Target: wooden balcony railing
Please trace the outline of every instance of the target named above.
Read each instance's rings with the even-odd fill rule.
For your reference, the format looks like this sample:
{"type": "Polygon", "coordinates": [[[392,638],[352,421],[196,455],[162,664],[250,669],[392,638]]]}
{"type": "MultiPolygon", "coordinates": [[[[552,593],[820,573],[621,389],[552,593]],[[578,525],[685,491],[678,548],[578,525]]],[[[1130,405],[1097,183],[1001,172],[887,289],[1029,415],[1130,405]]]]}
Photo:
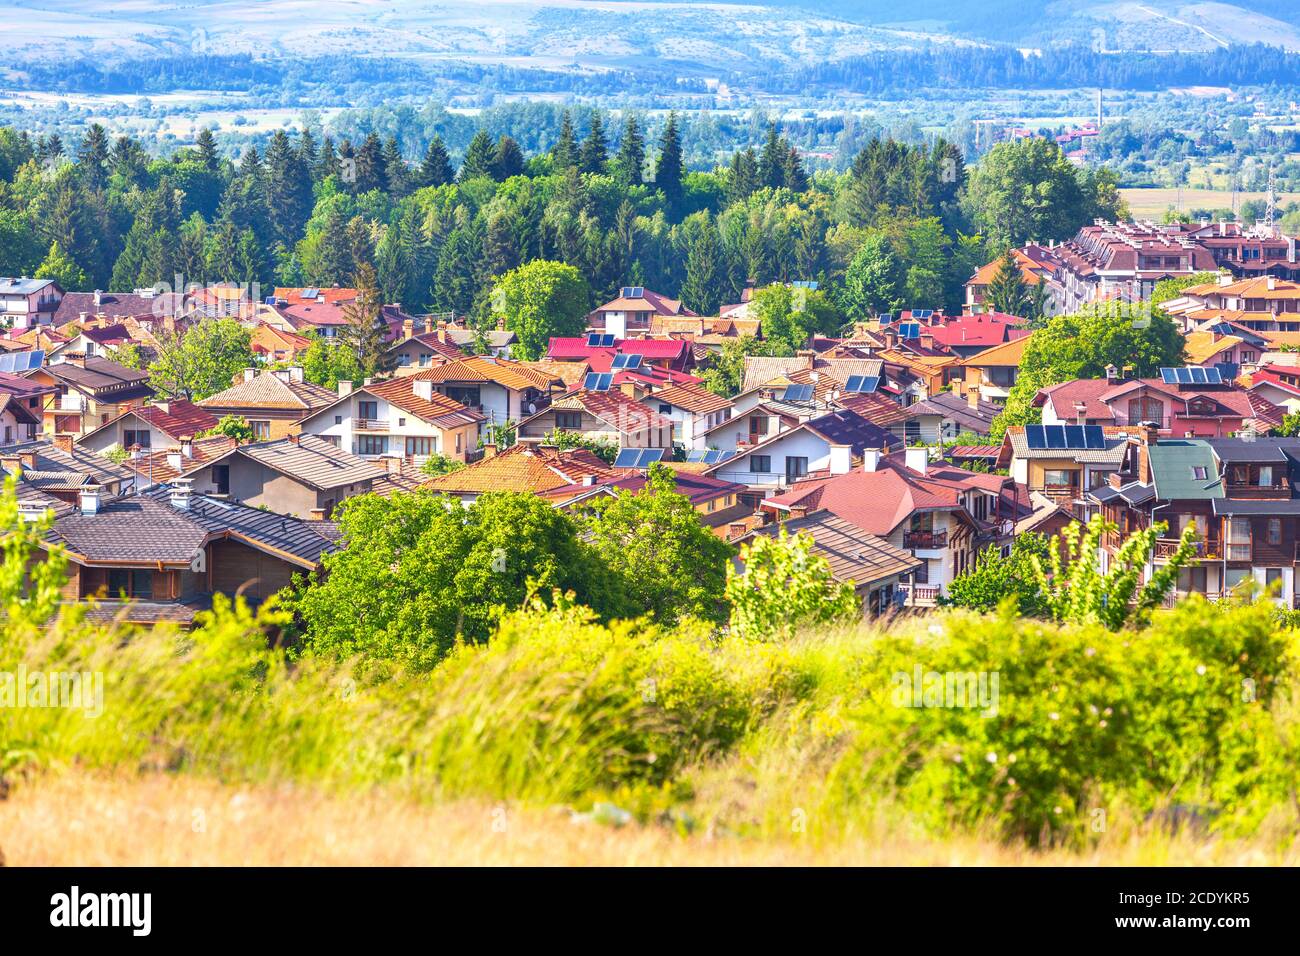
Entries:
{"type": "Polygon", "coordinates": [[[903,542],[905,548],[913,549],[917,548],[924,549],[943,549],[947,547],[947,529],[939,531],[904,531],[903,542]]]}
{"type": "MultiPolygon", "coordinates": [[[[1223,555],[1222,544],[1219,539],[1210,538],[1198,540],[1195,544],[1195,554],[1198,559],[1221,559],[1223,555]]],[[[1181,542],[1180,538],[1161,538],[1156,541],[1154,549],[1154,556],[1157,560],[1170,558],[1177,550],[1181,542]]]]}
{"type": "Polygon", "coordinates": [[[385,433],[389,431],[390,423],[386,420],[376,420],[359,418],[354,420],[354,430],[374,433],[379,432],[385,433]]]}

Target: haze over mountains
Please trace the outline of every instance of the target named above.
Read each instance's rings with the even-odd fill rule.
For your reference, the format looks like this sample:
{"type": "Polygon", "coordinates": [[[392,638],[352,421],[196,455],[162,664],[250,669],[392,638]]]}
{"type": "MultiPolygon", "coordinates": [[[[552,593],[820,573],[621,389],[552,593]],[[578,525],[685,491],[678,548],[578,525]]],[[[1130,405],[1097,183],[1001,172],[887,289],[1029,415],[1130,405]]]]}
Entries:
{"type": "Polygon", "coordinates": [[[299,57],[338,53],[545,67],[643,67],[657,60],[680,72],[744,71],[831,61],[881,49],[908,49],[937,45],[1009,43],[1030,47],[1073,41],[1111,50],[1209,50],[1237,43],[1269,42],[1300,50],[1300,6],[1289,0],[1256,0],[1251,4],[1064,0],[916,0],[904,6],[910,19],[900,22],[898,0],[768,0],[764,4],[662,0],[293,0],[227,0],[181,4],[159,0],[124,0],[109,8],[85,0],[33,0],[0,7],[0,27],[10,64],[38,56],[109,61],[210,52],[299,57]]]}

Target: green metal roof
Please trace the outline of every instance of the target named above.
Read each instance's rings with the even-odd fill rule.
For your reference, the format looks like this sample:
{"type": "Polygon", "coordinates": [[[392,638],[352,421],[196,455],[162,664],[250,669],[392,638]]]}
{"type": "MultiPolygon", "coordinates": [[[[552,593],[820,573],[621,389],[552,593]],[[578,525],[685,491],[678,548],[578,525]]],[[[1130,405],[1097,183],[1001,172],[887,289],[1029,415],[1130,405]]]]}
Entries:
{"type": "Polygon", "coordinates": [[[1199,440],[1162,440],[1149,447],[1150,465],[1157,498],[1161,500],[1191,500],[1224,498],[1225,494],[1219,474],[1217,461],[1212,448],[1207,442],[1199,440]],[[1193,469],[1198,466],[1204,467],[1207,479],[1195,479],[1193,469]]]}

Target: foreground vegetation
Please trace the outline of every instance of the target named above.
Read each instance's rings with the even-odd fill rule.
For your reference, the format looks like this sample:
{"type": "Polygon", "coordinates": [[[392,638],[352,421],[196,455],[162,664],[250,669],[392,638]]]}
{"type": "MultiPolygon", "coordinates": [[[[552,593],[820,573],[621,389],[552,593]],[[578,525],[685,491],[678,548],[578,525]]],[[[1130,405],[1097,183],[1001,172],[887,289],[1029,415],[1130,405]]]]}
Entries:
{"type": "MultiPolygon", "coordinates": [[[[759,581],[729,573],[724,588],[730,619],[600,616],[561,592],[520,597],[433,653],[393,653],[394,628],[379,642],[297,641],[289,614],[271,602],[257,612],[220,599],[192,633],[93,623],[80,605],[57,607],[62,560],[28,565],[37,526],[20,524],[11,491],[0,497],[4,558],[0,582],[0,788],[133,786],[132,778],[177,777],[198,790],[218,782],[266,793],[293,786],[324,802],[376,799],[400,815],[411,805],[508,806],[527,817],[560,806],[595,825],[645,825],[685,837],[762,842],[779,856],[793,840],[837,860],[845,849],[903,836],[929,846],[942,839],[1088,854],[1158,840],[1237,840],[1275,860],[1291,851],[1297,831],[1296,635],[1264,602],[1214,606],[1195,598],[1173,609],[1114,621],[1092,613],[1055,620],[1021,617],[1014,596],[990,613],[951,608],[933,616],[864,623],[824,609],[846,599],[841,591],[817,590],[818,564],[797,539],[768,541],[753,559],[759,581]],[[13,675],[102,674],[102,707],[15,706],[13,675]],[[774,614],[770,594],[787,593],[786,615],[774,614]]],[[[1085,591],[1120,594],[1125,581],[1095,578],[1085,568],[1054,571],[1054,581],[1088,581],[1085,591]]],[[[607,513],[594,531],[620,541],[619,524],[607,513]]],[[[1050,589],[1048,604],[1068,597],[1050,589]]]]}

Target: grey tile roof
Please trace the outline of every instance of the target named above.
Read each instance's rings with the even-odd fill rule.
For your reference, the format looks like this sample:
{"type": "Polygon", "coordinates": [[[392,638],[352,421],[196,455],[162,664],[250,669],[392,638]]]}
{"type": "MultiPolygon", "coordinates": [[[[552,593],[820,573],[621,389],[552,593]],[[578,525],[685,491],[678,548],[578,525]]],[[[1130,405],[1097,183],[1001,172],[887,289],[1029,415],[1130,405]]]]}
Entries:
{"type": "Polygon", "coordinates": [[[240,446],[231,453],[245,456],[296,480],[321,490],[378,479],[386,473],[384,468],[340,448],[317,436],[300,435],[296,441],[289,438],[240,446]]]}
{"type": "Polygon", "coordinates": [[[49,544],[61,544],[89,562],[119,561],[149,563],[188,564],[208,541],[231,537],[290,557],[307,567],[318,564],[323,554],[338,549],[337,527],[331,522],[306,521],[198,494],[190,496],[189,510],[179,510],[170,503],[171,489],[164,485],[140,495],[105,500],[97,514],[87,516],[76,510],[57,519],[45,535],[49,544]]]}
{"type": "Polygon", "coordinates": [[[777,536],[783,527],[790,535],[805,533],[814,539],[813,553],[827,559],[836,581],[853,581],[858,588],[901,573],[911,572],[923,563],[909,551],[896,547],[883,538],[868,532],[847,520],[823,509],[798,519],[757,529],[751,535],[777,536]]]}
{"type": "Polygon", "coordinates": [[[36,439],[0,447],[0,458],[20,457],[25,454],[35,454],[35,472],[74,472],[86,474],[100,484],[105,485],[131,481],[133,476],[130,470],[96,454],[77,444],[73,444],[70,452],[66,452],[47,439],[36,439]]]}
{"type": "Polygon", "coordinates": [[[337,401],[339,396],[336,392],[306,381],[285,381],[274,372],[264,371],[254,376],[251,381],[242,381],[197,403],[200,407],[210,409],[239,408],[276,409],[307,411],[318,409],[337,401]]]}
{"type": "MultiPolygon", "coordinates": [[[[149,372],[131,368],[101,357],[87,357],[84,361],[84,366],[65,361],[44,366],[44,370],[54,377],[87,390],[96,391],[130,385],[132,394],[144,388],[151,395],[153,390],[147,388],[149,372]]],[[[124,388],[121,393],[114,391],[114,396],[126,393],[124,388]]]]}

